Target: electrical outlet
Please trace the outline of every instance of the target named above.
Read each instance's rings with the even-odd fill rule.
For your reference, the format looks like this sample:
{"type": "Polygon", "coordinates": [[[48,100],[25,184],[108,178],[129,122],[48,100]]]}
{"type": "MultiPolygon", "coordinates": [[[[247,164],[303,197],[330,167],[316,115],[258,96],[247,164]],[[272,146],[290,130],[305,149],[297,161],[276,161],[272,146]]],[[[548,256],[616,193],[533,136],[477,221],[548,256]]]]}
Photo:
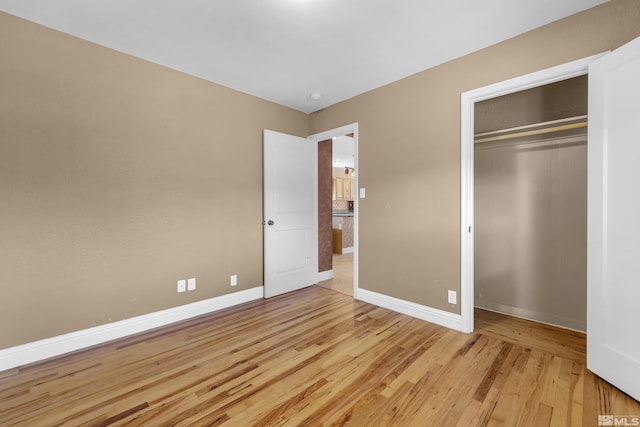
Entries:
{"type": "Polygon", "coordinates": [[[177,292],[180,293],[185,292],[186,290],[186,280],[182,279],[177,281],[177,292]]]}
{"type": "Polygon", "coordinates": [[[452,290],[448,290],[448,303],[453,304],[457,304],[457,292],[452,290]]]}
{"type": "Polygon", "coordinates": [[[192,291],[196,289],[196,278],[189,278],[187,282],[187,289],[188,291],[192,291]]]}
{"type": "Polygon", "coordinates": [[[231,275],[230,278],[230,285],[232,286],[236,286],[237,284],[237,275],[231,275]]]}

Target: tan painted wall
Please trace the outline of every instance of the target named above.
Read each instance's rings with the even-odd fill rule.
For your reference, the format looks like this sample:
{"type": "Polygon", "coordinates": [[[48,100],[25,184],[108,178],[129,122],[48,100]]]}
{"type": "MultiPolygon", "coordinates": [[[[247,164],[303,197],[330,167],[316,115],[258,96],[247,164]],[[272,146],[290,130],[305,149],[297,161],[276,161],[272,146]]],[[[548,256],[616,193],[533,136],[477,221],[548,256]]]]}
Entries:
{"type": "Polygon", "coordinates": [[[446,289],[459,289],[459,105],[461,92],[614,48],[640,35],[640,1],[618,0],[563,20],[307,116],[274,104],[85,42],[5,14],[0,14],[0,271],[0,349],[228,293],[229,274],[238,274],[238,291],[262,284],[262,199],[261,132],[263,128],[304,136],[354,122],[360,122],[360,183],[369,191],[360,204],[360,287],[453,312],[459,309],[446,303],[446,289]],[[176,279],[197,277],[198,291],[179,295],[174,291],[176,279]]]}
{"type": "Polygon", "coordinates": [[[474,120],[474,133],[480,133],[505,129],[555,120],[587,115],[588,105],[588,75],[580,76],[482,101],[475,104],[474,120]]]}
{"type": "Polygon", "coordinates": [[[0,349],[16,345],[262,285],[262,129],[268,128],[301,136],[309,135],[307,115],[38,26],[0,12],[0,326],[0,349]],[[198,290],[177,295],[176,280],[197,277],[198,290]],[[230,274],[238,274],[238,287],[229,287],[230,274]]]}
{"type": "Polygon", "coordinates": [[[636,0],[615,0],[605,4],[404,79],[312,114],[310,118],[310,132],[315,133],[353,122],[359,122],[359,185],[366,188],[366,199],[360,200],[359,233],[359,287],[459,314],[459,307],[447,304],[447,289],[460,290],[460,96],[463,92],[616,48],[640,35],[640,3],[636,0]]]}

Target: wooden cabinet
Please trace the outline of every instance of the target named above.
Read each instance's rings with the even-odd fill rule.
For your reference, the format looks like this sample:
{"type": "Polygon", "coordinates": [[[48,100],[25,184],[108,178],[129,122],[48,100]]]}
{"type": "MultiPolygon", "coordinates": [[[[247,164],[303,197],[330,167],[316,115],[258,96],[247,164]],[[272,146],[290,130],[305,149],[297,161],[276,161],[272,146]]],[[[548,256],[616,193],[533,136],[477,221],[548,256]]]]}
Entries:
{"type": "Polygon", "coordinates": [[[353,180],[345,180],[344,185],[344,190],[343,194],[344,196],[344,200],[348,200],[349,201],[353,200],[353,180]]]}
{"type": "Polygon", "coordinates": [[[343,200],[352,201],[354,196],[354,180],[349,179],[337,178],[333,178],[333,183],[332,200],[343,200]]]}
{"type": "Polygon", "coordinates": [[[333,253],[340,254],[353,252],[354,248],[354,220],[353,216],[333,216],[333,253]]]}
{"type": "Polygon", "coordinates": [[[342,254],[343,250],[343,242],[342,231],[343,230],[334,228],[332,231],[333,235],[333,239],[332,243],[333,253],[336,254],[342,254]]]}
{"type": "Polygon", "coordinates": [[[337,178],[333,178],[333,196],[334,194],[333,200],[345,200],[344,197],[344,179],[337,178]]]}

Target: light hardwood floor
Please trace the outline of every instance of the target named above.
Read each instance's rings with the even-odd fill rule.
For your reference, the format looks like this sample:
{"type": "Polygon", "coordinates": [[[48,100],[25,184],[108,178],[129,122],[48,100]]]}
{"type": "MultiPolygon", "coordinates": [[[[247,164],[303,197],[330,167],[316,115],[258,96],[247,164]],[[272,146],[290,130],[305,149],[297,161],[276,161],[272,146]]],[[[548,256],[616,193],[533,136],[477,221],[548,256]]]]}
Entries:
{"type": "Polygon", "coordinates": [[[267,300],[256,301],[67,356],[0,373],[0,426],[110,425],[129,426],[196,426],[213,425],[246,426],[350,425],[359,426],[556,426],[597,426],[597,414],[640,415],[640,404],[585,370],[585,335],[478,310],[474,334],[463,334],[364,303],[332,290],[316,286],[267,300]]]}

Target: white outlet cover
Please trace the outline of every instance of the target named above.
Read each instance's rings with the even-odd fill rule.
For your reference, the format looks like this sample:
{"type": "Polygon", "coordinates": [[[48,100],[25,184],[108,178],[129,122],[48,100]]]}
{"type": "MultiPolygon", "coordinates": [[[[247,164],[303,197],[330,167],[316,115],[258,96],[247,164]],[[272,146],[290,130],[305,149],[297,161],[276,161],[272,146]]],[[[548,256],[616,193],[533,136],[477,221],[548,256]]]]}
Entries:
{"type": "Polygon", "coordinates": [[[457,292],[452,290],[449,290],[448,293],[448,302],[451,304],[457,304],[457,292]]]}
{"type": "Polygon", "coordinates": [[[186,290],[186,280],[182,279],[177,281],[177,292],[180,293],[185,292],[186,290]]]}
{"type": "Polygon", "coordinates": [[[361,198],[365,198],[365,188],[360,188],[359,191],[359,197],[361,198]]]}
{"type": "Polygon", "coordinates": [[[237,275],[231,275],[230,278],[230,285],[232,286],[236,286],[237,284],[237,275]]]}
{"type": "Polygon", "coordinates": [[[192,291],[196,289],[196,278],[189,278],[187,282],[187,289],[188,291],[192,291]]]}

